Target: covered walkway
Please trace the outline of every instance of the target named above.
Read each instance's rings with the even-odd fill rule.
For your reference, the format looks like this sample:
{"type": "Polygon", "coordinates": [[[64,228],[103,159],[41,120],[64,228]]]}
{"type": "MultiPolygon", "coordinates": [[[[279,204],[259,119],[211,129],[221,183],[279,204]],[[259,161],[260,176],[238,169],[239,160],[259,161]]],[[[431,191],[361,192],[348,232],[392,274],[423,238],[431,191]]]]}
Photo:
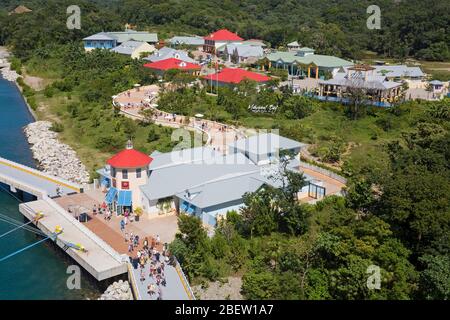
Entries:
{"type": "Polygon", "coordinates": [[[66,180],[46,174],[40,171],[0,157],[0,182],[5,184],[13,188],[21,190],[31,194],[41,199],[45,195],[50,197],[54,197],[58,195],[57,191],[59,188],[60,194],[66,194],[82,192],[82,186],[66,180]]]}

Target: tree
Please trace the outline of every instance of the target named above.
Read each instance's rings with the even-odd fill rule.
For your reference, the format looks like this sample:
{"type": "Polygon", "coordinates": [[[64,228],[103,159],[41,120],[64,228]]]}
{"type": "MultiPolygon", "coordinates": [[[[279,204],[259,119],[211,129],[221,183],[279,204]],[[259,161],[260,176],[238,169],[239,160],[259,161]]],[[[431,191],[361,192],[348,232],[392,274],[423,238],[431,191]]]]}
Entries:
{"type": "Polygon", "coordinates": [[[420,273],[422,294],[424,298],[428,299],[432,299],[447,300],[450,298],[450,281],[449,277],[450,271],[450,257],[447,255],[438,255],[434,256],[430,255],[425,255],[420,258],[420,262],[425,265],[425,269],[420,273]]]}
{"type": "Polygon", "coordinates": [[[147,124],[155,122],[153,120],[153,119],[155,112],[153,108],[145,108],[140,110],[139,111],[139,115],[143,117],[143,122],[147,124]]]}
{"type": "Polygon", "coordinates": [[[356,120],[365,114],[365,109],[364,107],[367,101],[367,90],[362,87],[363,80],[352,80],[350,85],[346,89],[346,96],[349,100],[347,107],[347,114],[352,120],[356,120]]]}

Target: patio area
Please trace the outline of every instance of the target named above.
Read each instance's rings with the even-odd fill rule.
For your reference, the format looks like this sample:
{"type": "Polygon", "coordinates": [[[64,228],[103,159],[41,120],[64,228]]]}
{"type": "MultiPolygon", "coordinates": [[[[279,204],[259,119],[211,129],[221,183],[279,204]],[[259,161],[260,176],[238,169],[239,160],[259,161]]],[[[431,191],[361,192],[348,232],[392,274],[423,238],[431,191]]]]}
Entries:
{"type": "Polygon", "coordinates": [[[118,252],[122,254],[128,254],[128,244],[125,240],[125,233],[138,235],[140,240],[140,244],[138,248],[134,250],[133,254],[135,254],[136,250],[141,248],[143,240],[146,236],[150,243],[159,235],[161,243],[155,247],[159,250],[162,250],[162,244],[169,243],[173,240],[178,229],[176,215],[166,215],[150,218],[144,215],[139,218],[139,221],[130,220],[126,226],[124,231],[120,231],[120,222],[123,216],[118,216],[112,215],[110,220],[105,219],[105,215],[99,213],[93,214],[94,203],[98,208],[101,204],[103,198],[98,198],[102,191],[92,190],[84,193],[69,195],[53,199],[66,210],[71,209],[74,215],[78,206],[86,209],[88,217],[87,222],[81,221],[84,225],[96,234],[118,252]]]}

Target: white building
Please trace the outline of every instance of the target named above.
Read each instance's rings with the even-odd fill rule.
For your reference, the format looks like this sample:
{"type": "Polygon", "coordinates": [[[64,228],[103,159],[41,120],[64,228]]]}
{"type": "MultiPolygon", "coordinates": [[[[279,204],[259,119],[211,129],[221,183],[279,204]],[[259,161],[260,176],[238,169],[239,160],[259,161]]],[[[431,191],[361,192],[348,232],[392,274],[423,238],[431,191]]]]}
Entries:
{"type": "MultiPolygon", "coordinates": [[[[299,153],[304,144],[273,134],[263,134],[246,139],[239,140],[230,146],[230,153],[225,156],[209,147],[203,147],[176,151],[165,153],[154,152],[149,156],[128,148],[107,161],[115,171],[102,169],[98,171],[105,181],[110,184],[106,199],[109,204],[116,202],[122,204],[119,199],[121,192],[129,191],[127,206],[134,209],[140,206],[148,216],[156,216],[170,211],[174,211],[198,216],[205,225],[215,226],[218,220],[232,210],[238,210],[244,205],[243,195],[248,192],[255,192],[264,185],[270,185],[276,187],[281,187],[283,179],[272,179],[280,174],[278,151],[288,151],[294,153],[294,158],[290,159],[288,166],[288,170],[298,171],[299,161],[299,153]],[[138,171],[141,173],[137,179],[138,171]]],[[[309,185],[298,192],[307,192],[309,185]]],[[[309,182],[312,177],[305,176],[309,182]]]]}

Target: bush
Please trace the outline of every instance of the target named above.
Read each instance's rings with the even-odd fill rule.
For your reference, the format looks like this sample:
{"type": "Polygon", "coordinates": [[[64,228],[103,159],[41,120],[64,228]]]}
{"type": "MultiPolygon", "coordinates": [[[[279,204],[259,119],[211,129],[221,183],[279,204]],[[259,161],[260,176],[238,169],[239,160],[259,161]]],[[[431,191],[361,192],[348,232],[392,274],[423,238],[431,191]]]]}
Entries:
{"type": "Polygon", "coordinates": [[[64,125],[62,123],[58,122],[53,122],[50,128],[50,130],[51,130],[55,132],[63,132],[64,130],[64,125]]]}
{"type": "Polygon", "coordinates": [[[152,142],[157,141],[160,137],[158,133],[156,132],[154,128],[150,128],[147,139],[147,142],[151,143],[152,142]]]}
{"type": "Polygon", "coordinates": [[[44,89],[44,93],[45,97],[49,98],[53,97],[54,93],[54,91],[53,87],[49,86],[48,86],[44,89]]]}

